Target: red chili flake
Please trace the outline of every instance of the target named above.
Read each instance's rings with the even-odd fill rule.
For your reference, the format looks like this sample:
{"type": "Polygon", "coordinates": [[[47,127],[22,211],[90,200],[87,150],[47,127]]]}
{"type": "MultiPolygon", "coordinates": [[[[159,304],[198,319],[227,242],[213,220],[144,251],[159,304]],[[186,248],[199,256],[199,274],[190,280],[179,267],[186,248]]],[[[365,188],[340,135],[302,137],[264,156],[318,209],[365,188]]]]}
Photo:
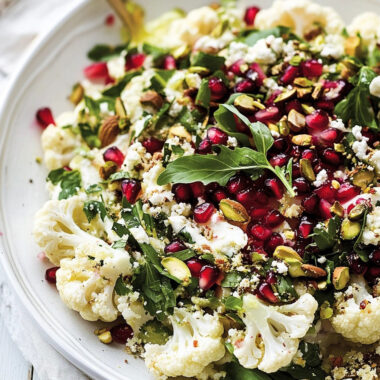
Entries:
{"type": "Polygon", "coordinates": [[[195,340],[193,342],[193,347],[198,347],[198,342],[199,341],[195,340]]]}
{"type": "Polygon", "coordinates": [[[113,26],[115,22],[115,18],[114,14],[110,14],[106,16],[105,21],[105,25],[109,26],[113,26]]]}
{"type": "Polygon", "coordinates": [[[360,304],[360,309],[363,309],[361,310],[365,309],[368,303],[368,301],[367,300],[363,300],[360,304]]]}

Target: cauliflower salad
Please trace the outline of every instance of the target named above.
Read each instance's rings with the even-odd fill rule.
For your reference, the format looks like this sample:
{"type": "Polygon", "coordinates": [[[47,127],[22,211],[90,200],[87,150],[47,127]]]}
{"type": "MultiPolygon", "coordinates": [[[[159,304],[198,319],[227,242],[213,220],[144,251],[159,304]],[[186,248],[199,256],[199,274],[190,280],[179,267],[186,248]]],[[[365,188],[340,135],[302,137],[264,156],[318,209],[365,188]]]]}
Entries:
{"type": "MultiPolygon", "coordinates": [[[[380,16],[370,13],[360,15],[347,27],[334,10],[305,0],[275,1],[270,9],[242,8],[231,0],[189,11],[174,10],[149,23],[142,23],[142,9],[129,1],[128,8],[139,27],[132,40],[123,32],[127,42],[117,46],[95,45],[88,53],[90,63],[69,96],[73,109],[55,117],[49,107],[40,108],[35,115],[42,130],[43,162],[49,171],[46,184],[51,199],[36,213],[33,233],[37,244],[53,266],[45,272],[46,281],[55,285],[62,302],[86,320],[101,322],[96,332],[100,344],[119,344],[130,354],[140,357],[154,377],[161,380],[177,377],[204,380],[379,379],[380,369],[380,106],[380,16]]],[[[112,17],[106,21],[111,28],[112,17]]]]}

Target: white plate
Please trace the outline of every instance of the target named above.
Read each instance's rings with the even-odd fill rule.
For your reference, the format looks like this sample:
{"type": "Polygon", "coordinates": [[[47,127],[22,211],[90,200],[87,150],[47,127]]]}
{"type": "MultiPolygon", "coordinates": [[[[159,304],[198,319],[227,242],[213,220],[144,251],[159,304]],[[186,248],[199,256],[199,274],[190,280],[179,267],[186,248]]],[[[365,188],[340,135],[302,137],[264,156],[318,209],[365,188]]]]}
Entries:
{"type": "MultiPolygon", "coordinates": [[[[119,345],[106,346],[101,344],[93,333],[97,324],[84,321],[74,312],[67,309],[61,301],[55,289],[44,281],[44,273],[47,266],[37,259],[38,249],[31,236],[33,216],[48,198],[45,189],[46,170],[34,160],[42,154],[40,143],[40,130],[34,123],[35,110],[42,106],[50,106],[55,115],[72,107],[66,99],[72,85],[82,76],[82,68],[87,64],[86,53],[96,42],[113,43],[118,42],[117,28],[104,27],[104,18],[110,11],[104,0],[80,1],[76,8],[57,25],[36,42],[14,77],[0,114],[0,231],[4,234],[0,239],[0,257],[11,282],[27,311],[34,319],[50,343],[65,356],[85,372],[96,379],[112,380],[125,379],[130,380],[151,378],[144,366],[143,361],[128,357],[128,365],[124,361],[128,356],[119,345]]],[[[369,10],[380,12],[380,2],[372,0],[336,0],[334,5],[347,21],[361,12],[369,10]]],[[[171,0],[159,1],[145,0],[140,2],[146,9],[149,17],[157,16],[162,12],[173,7],[193,8],[211,2],[206,0],[179,1],[171,0]]],[[[263,7],[270,5],[271,0],[259,1],[255,3],[263,7]]],[[[328,6],[330,1],[326,0],[320,2],[328,6]]]]}

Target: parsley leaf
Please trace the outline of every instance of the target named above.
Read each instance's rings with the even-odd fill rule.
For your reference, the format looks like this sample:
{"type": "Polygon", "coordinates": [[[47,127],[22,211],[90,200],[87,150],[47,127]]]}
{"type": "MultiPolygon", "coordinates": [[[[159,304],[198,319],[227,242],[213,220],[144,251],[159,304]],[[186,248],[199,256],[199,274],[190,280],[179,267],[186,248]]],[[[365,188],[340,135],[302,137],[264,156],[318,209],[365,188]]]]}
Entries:
{"type": "Polygon", "coordinates": [[[131,292],[131,289],[127,287],[121,275],[120,275],[115,284],[114,291],[115,289],[116,294],[121,295],[119,296],[124,296],[131,292]]]}
{"type": "Polygon", "coordinates": [[[81,173],[77,170],[68,171],[62,168],[51,171],[48,175],[47,180],[53,183],[54,186],[60,183],[61,190],[58,197],[59,200],[68,198],[76,194],[81,187],[81,173]]]}
{"type": "Polygon", "coordinates": [[[334,218],[329,219],[327,230],[323,225],[319,224],[313,229],[313,234],[311,235],[318,248],[322,251],[333,247],[338,239],[339,237],[340,228],[341,224],[341,219],[337,216],[332,217],[334,218]]]}
{"type": "Polygon", "coordinates": [[[105,217],[107,214],[106,209],[103,202],[93,200],[91,201],[85,201],[83,210],[89,222],[96,217],[97,214],[99,214],[102,221],[104,221],[105,217]]]}
{"type": "Polygon", "coordinates": [[[241,298],[238,298],[233,296],[229,296],[224,300],[224,304],[226,309],[229,310],[237,311],[242,310],[243,304],[243,302],[241,298]]]}
{"type": "Polygon", "coordinates": [[[233,288],[237,286],[238,286],[242,279],[242,278],[241,274],[235,271],[234,271],[227,273],[223,280],[221,284],[222,287],[233,288]]]}
{"type": "Polygon", "coordinates": [[[108,88],[102,92],[103,95],[109,97],[119,97],[121,93],[129,82],[130,82],[133,77],[140,75],[142,71],[140,70],[136,70],[127,73],[114,85],[108,88]]]}
{"type": "Polygon", "coordinates": [[[97,44],[87,53],[87,57],[92,60],[95,61],[102,61],[107,60],[113,57],[113,56],[117,56],[121,51],[127,48],[127,45],[123,45],[113,46],[105,44],[97,44]]]}
{"type": "Polygon", "coordinates": [[[213,55],[202,52],[197,53],[191,57],[191,65],[194,66],[199,66],[204,67],[208,69],[213,72],[217,70],[219,70],[223,67],[225,60],[225,58],[220,56],[213,55]]]}
{"type": "Polygon", "coordinates": [[[368,262],[369,258],[368,257],[368,253],[363,249],[361,249],[361,242],[363,233],[366,225],[367,217],[369,211],[368,208],[366,208],[363,216],[361,228],[360,232],[354,244],[353,248],[354,250],[358,255],[362,261],[367,262],[368,262]]]}

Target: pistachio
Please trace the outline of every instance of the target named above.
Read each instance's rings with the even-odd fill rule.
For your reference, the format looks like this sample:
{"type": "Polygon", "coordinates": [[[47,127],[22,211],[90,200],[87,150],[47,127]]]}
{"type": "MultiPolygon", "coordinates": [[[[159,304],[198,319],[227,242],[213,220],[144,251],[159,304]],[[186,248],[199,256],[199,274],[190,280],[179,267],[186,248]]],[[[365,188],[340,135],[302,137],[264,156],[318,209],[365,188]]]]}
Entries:
{"type": "Polygon", "coordinates": [[[302,263],[303,259],[299,255],[294,249],[288,246],[280,245],[281,246],[277,246],[273,254],[274,257],[282,260],[286,262],[288,260],[286,259],[294,260],[298,261],[302,263]]]}
{"type": "Polygon", "coordinates": [[[278,95],[274,101],[274,103],[278,103],[289,100],[296,94],[296,90],[294,87],[293,89],[286,91],[278,95]]]}
{"type": "Polygon", "coordinates": [[[312,87],[302,88],[297,87],[299,88],[296,89],[297,93],[297,97],[301,99],[302,99],[306,97],[312,93],[313,89],[312,87]]]}
{"type": "Polygon", "coordinates": [[[358,222],[352,221],[347,218],[343,220],[341,227],[341,235],[344,240],[351,240],[358,236],[360,232],[361,228],[361,224],[358,222]]]}
{"type": "Polygon", "coordinates": [[[313,82],[304,77],[297,77],[299,78],[295,78],[293,82],[295,86],[296,85],[304,88],[308,87],[313,86],[313,82]]]}
{"type": "Polygon", "coordinates": [[[297,132],[301,130],[305,127],[306,122],[305,121],[305,116],[294,109],[291,109],[288,115],[289,128],[293,131],[297,132]]]}
{"type": "Polygon", "coordinates": [[[116,115],[117,115],[121,118],[125,118],[127,117],[127,113],[123,102],[120,97],[117,97],[115,101],[115,109],[116,115]]]}
{"type": "Polygon", "coordinates": [[[324,301],[321,306],[320,309],[320,315],[321,319],[328,319],[332,317],[333,315],[333,310],[331,307],[329,302],[328,301],[324,301]]]}
{"type": "Polygon", "coordinates": [[[362,203],[358,203],[360,204],[355,205],[350,211],[348,215],[349,220],[354,221],[360,220],[363,217],[367,207],[366,206],[366,205],[362,203]]]}
{"type": "Polygon", "coordinates": [[[323,269],[319,267],[309,264],[303,264],[302,263],[301,268],[305,273],[306,276],[309,277],[315,278],[319,278],[327,276],[327,272],[323,269]]]}
{"type": "Polygon", "coordinates": [[[100,177],[105,180],[107,179],[113,174],[117,171],[118,167],[116,163],[112,161],[107,161],[104,165],[100,167],[99,172],[100,177]]]}
{"type": "Polygon", "coordinates": [[[186,264],[182,261],[177,258],[173,257],[167,257],[163,259],[162,259],[161,263],[163,267],[167,270],[169,274],[177,278],[182,281],[183,285],[187,286],[190,282],[191,274],[190,270],[186,264]]]}
{"type": "Polygon", "coordinates": [[[251,255],[252,262],[255,263],[265,262],[265,257],[264,255],[257,252],[253,252],[251,255]]]}
{"type": "Polygon", "coordinates": [[[256,107],[254,105],[254,99],[251,97],[245,94],[242,94],[235,98],[234,103],[234,104],[240,111],[250,113],[254,112],[256,109],[256,107]]]}
{"type": "Polygon", "coordinates": [[[99,341],[105,344],[109,344],[112,343],[112,336],[110,332],[111,331],[106,331],[98,335],[98,339],[101,340],[99,341]]]}
{"type": "Polygon", "coordinates": [[[302,263],[299,261],[295,259],[286,259],[284,260],[288,266],[288,271],[290,276],[294,278],[301,277],[305,276],[305,273],[302,268],[302,263]]]}
{"type": "Polygon", "coordinates": [[[370,184],[373,182],[375,176],[374,171],[366,170],[367,169],[362,169],[353,175],[353,184],[360,187],[363,190],[370,184]]]}
{"type": "Polygon", "coordinates": [[[305,104],[301,104],[303,110],[306,114],[310,114],[314,112],[315,110],[315,108],[309,105],[305,104]]]}
{"type": "Polygon", "coordinates": [[[314,87],[313,91],[311,95],[314,100],[317,100],[320,96],[322,92],[323,88],[323,87],[322,83],[316,83],[314,86],[314,87]]]}
{"type": "Polygon", "coordinates": [[[312,136],[308,134],[301,134],[293,136],[291,141],[296,145],[303,146],[310,146],[312,142],[312,136]]]}
{"type": "Polygon", "coordinates": [[[325,280],[318,282],[317,286],[319,290],[323,290],[327,288],[327,281],[325,280]]]}
{"type": "Polygon", "coordinates": [[[187,44],[183,44],[176,48],[172,51],[172,54],[175,59],[181,58],[179,57],[183,57],[186,55],[190,52],[190,49],[188,45],[187,44]]]}
{"type": "Polygon", "coordinates": [[[301,173],[307,180],[311,181],[315,181],[316,177],[311,164],[310,160],[306,159],[300,159],[300,169],[301,173]]]}
{"type": "Polygon", "coordinates": [[[210,71],[206,68],[201,66],[191,66],[188,70],[188,72],[193,73],[200,74],[198,75],[204,76],[208,75],[210,71]]]}
{"type": "Polygon", "coordinates": [[[362,52],[361,45],[361,39],[359,36],[355,35],[356,36],[351,36],[346,39],[344,45],[344,49],[346,54],[351,56],[358,57],[360,56],[362,52]]]}
{"type": "Polygon", "coordinates": [[[334,143],[334,149],[336,152],[340,152],[341,153],[345,152],[345,148],[343,144],[338,143],[334,143]]]}
{"type": "Polygon", "coordinates": [[[287,117],[285,116],[281,118],[279,122],[279,131],[282,136],[286,136],[288,135],[290,131],[289,126],[287,122],[287,117]]]}
{"type": "Polygon", "coordinates": [[[259,100],[255,100],[254,99],[253,104],[256,108],[261,109],[261,110],[266,108],[265,105],[263,105],[259,100]]]}
{"type": "Polygon", "coordinates": [[[189,142],[193,141],[192,140],[191,134],[186,130],[184,126],[180,125],[173,125],[169,130],[169,136],[171,137],[176,136],[184,139],[189,142]]]}
{"type": "Polygon", "coordinates": [[[348,283],[350,278],[349,269],[348,267],[336,267],[334,270],[332,277],[332,281],[333,285],[336,290],[341,290],[346,287],[348,283]]]}
{"type": "Polygon", "coordinates": [[[153,90],[149,90],[143,94],[140,99],[140,102],[145,105],[149,105],[155,107],[153,108],[160,109],[163,105],[164,101],[161,95],[155,91],[153,90]]]}
{"type": "Polygon", "coordinates": [[[73,87],[71,94],[70,93],[69,100],[75,105],[77,105],[83,98],[84,94],[84,90],[83,86],[79,83],[76,83],[73,87]]]}
{"type": "Polygon", "coordinates": [[[342,205],[337,201],[336,200],[332,206],[331,205],[330,211],[334,213],[336,215],[340,217],[343,217],[344,215],[344,209],[342,205]]]}
{"type": "Polygon", "coordinates": [[[119,120],[118,116],[113,115],[106,118],[103,122],[100,128],[99,133],[99,138],[101,142],[101,147],[103,147],[111,144],[116,138],[120,131],[119,126],[119,120]]]}
{"type": "Polygon", "coordinates": [[[332,187],[337,190],[340,188],[340,183],[336,180],[332,180],[331,183],[332,187]]]}
{"type": "Polygon", "coordinates": [[[268,124],[267,125],[270,130],[271,131],[278,134],[279,132],[279,128],[276,124],[268,122],[268,124]]]}
{"type": "Polygon", "coordinates": [[[295,237],[295,232],[290,230],[287,230],[283,232],[286,239],[291,240],[293,240],[295,237]]]}
{"type": "Polygon", "coordinates": [[[249,217],[248,213],[245,208],[242,204],[236,201],[229,199],[224,199],[219,202],[219,207],[226,219],[231,221],[244,223],[248,221],[249,217]]]}

